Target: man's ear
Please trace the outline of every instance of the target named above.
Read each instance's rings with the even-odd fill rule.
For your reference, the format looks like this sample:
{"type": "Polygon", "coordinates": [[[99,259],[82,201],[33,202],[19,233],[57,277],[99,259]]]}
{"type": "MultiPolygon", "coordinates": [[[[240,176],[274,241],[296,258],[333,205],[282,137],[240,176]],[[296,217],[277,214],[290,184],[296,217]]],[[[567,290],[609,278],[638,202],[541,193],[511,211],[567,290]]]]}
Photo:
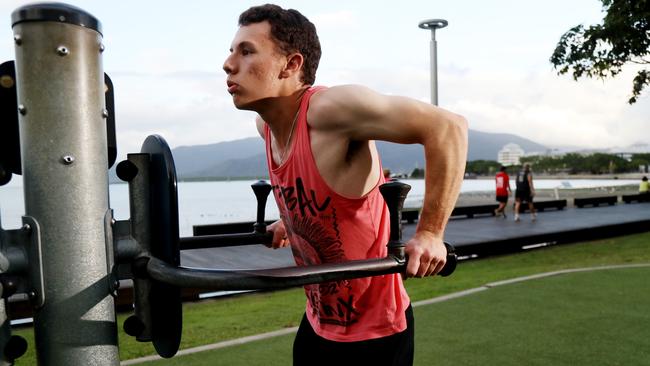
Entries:
{"type": "Polygon", "coordinates": [[[304,57],[299,53],[292,53],[287,56],[287,62],[285,66],[280,75],[281,78],[287,78],[295,74],[299,74],[301,72],[304,61],[304,57]]]}

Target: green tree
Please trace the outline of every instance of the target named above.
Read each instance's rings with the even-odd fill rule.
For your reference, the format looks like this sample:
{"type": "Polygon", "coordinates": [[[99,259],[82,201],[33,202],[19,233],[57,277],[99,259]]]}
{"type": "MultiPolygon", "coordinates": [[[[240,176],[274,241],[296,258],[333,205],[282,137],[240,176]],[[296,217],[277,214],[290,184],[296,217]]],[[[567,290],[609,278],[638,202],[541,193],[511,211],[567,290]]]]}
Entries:
{"type": "MultiPolygon", "coordinates": [[[[553,53],[550,60],[560,75],[572,71],[574,80],[584,77],[604,79],[608,77],[613,77],[620,73],[624,64],[631,63],[650,66],[650,0],[602,0],[603,10],[606,14],[602,24],[593,25],[586,28],[582,25],[574,26],[562,36],[553,53]]],[[[634,104],[646,85],[650,83],[650,69],[641,69],[633,80],[632,95],[627,103],[634,104]]]]}
{"type": "Polygon", "coordinates": [[[414,168],[410,175],[411,178],[423,178],[425,177],[425,173],[424,169],[416,168],[414,168]]]}
{"type": "Polygon", "coordinates": [[[541,172],[553,174],[559,172],[572,174],[585,173],[591,174],[618,173],[628,172],[637,170],[639,164],[634,161],[642,162],[642,159],[633,157],[631,163],[619,156],[612,154],[597,153],[585,155],[576,153],[569,153],[562,156],[531,156],[522,158],[522,163],[530,163],[536,172],[541,172]]]}
{"type": "Polygon", "coordinates": [[[472,161],[468,161],[466,164],[466,168],[465,172],[470,174],[483,175],[490,175],[494,174],[498,171],[501,166],[501,164],[496,161],[486,160],[476,160],[472,161]]]}

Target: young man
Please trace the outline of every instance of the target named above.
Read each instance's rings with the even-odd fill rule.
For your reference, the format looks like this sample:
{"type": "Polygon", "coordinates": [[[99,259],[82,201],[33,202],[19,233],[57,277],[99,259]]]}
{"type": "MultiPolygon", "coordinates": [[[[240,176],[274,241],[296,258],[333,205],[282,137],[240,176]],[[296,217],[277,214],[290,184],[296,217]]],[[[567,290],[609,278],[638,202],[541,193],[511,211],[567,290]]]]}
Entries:
{"type": "Polygon", "coordinates": [[[502,215],[505,219],[506,217],[505,210],[509,197],[511,190],[509,182],[509,177],[506,171],[506,167],[501,165],[499,173],[497,173],[495,177],[496,191],[496,199],[499,204],[498,208],[495,211],[495,216],[498,217],[502,215]]]}
{"type": "Polygon", "coordinates": [[[523,203],[527,203],[532,217],[532,221],[536,221],[536,211],[533,204],[533,198],[535,195],[535,189],[534,189],[532,173],[530,168],[530,164],[526,163],[524,166],[523,171],[518,172],[516,179],[515,206],[515,221],[520,222],[520,205],[523,203]]]}
{"type": "MultiPolygon", "coordinates": [[[[227,87],[236,108],[258,112],[257,127],[266,144],[268,168],[281,219],[267,228],[273,232],[273,249],[290,245],[297,265],[305,265],[384,257],[389,234],[389,213],[377,187],[385,180],[374,140],[424,144],[426,159],[426,189],[422,212],[415,236],[406,245],[408,278],[436,275],[445,265],[444,229],[459,192],[466,160],[467,142],[467,123],[462,117],[431,105],[407,98],[382,95],[361,86],[312,87],[321,52],[314,25],[297,11],[268,4],[246,10],[239,18],[239,28],[231,44],[231,53],[222,66],[227,74],[227,87]]],[[[404,289],[400,275],[386,275],[359,279],[305,286],[307,298],[306,312],[294,343],[294,365],[344,364],[411,365],[413,357],[413,321],[409,298],[404,289]]]]}

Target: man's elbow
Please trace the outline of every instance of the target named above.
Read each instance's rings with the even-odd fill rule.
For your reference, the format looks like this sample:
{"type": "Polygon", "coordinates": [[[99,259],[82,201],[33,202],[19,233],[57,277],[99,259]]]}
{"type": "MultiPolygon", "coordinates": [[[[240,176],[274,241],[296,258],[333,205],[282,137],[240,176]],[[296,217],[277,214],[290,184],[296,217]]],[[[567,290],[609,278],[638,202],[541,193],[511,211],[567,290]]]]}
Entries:
{"type": "Polygon", "coordinates": [[[459,150],[463,152],[463,155],[466,155],[468,143],[468,122],[463,116],[456,114],[452,114],[449,125],[449,136],[450,142],[457,146],[459,150]]]}

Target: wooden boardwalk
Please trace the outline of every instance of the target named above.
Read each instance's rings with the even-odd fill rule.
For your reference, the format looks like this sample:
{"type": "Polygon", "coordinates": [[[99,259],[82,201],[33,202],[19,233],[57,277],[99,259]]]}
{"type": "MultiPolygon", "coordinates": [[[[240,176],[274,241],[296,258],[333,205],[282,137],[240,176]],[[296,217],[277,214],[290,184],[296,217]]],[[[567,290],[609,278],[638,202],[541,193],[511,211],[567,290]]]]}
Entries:
{"type": "MultiPolygon", "coordinates": [[[[469,219],[453,219],[449,222],[445,235],[445,239],[456,246],[459,252],[466,255],[475,254],[484,255],[521,250],[522,247],[542,243],[565,243],[582,241],[622,235],[646,231],[650,231],[650,203],[639,203],[581,208],[567,208],[563,210],[538,212],[536,221],[531,221],[531,215],[527,213],[521,215],[521,221],[515,223],[513,214],[508,215],[507,220],[500,217],[486,216],[469,219]]],[[[403,236],[407,238],[414,234],[415,225],[407,225],[403,231],[403,236]]]]}
{"type": "MultiPolygon", "coordinates": [[[[446,231],[445,240],[455,245],[460,255],[470,255],[475,254],[482,256],[522,250],[522,247],[543,243],[562,243],[582,241],[646,231],[650,231],[650,203],[636,203],[584,208],[568,208],[558,211],[546,211],[538,213],[538,220],[532,223],[530,214],[522,214],[520,222],[515,222],[512,214],[506,219],[489,216],[478,216],[470,219],[462,218],[450,220],[446,231]]],[[[290,266],[294,265],[290,249],[271,250],[261,245],[246,246],[183,251],[181,257],[181,265],[191,267],[234,269],[270,268],[290,266]]],[[[415,231],[416,224],[405,224],[403,228],[403,239],[409,239],[415,231]]]]}

